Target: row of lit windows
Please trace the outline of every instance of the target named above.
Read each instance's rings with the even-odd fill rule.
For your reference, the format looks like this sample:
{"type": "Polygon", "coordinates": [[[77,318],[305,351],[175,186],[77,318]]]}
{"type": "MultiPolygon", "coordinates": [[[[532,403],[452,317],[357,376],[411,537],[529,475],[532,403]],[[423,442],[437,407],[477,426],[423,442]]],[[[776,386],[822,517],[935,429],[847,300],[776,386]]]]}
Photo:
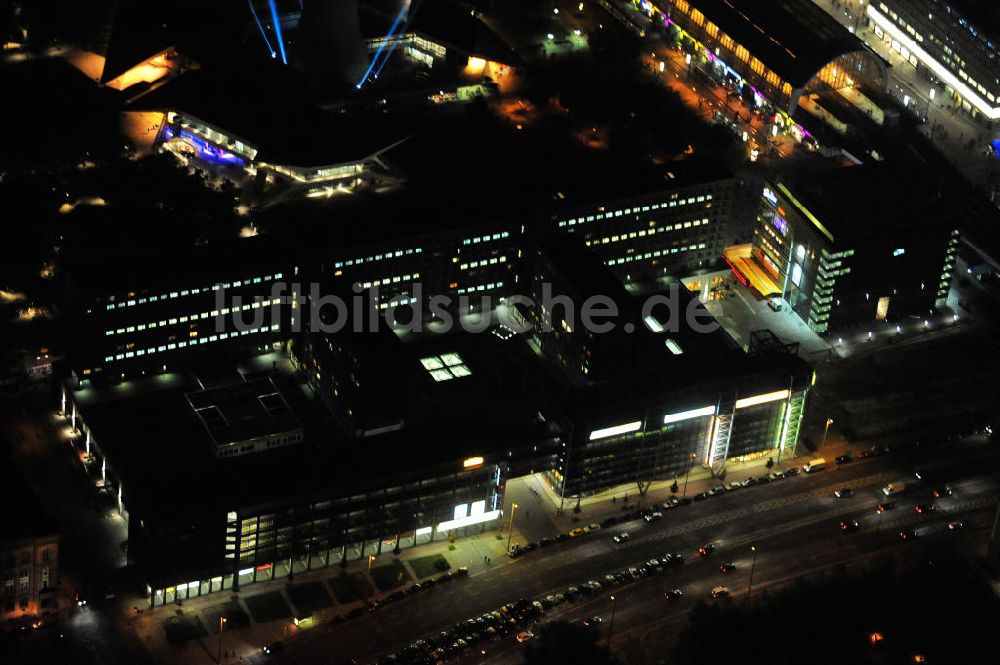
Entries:
{"type": "Polygon", "coordinates": [[[626,263],[655,258],[672,254],[706,248],[706,243],[699,243],[686,246],[636,254],[620,258],[608,260],[604,263],[608,266],[620,265],[626,263]]]}
{"type": "Polygon", "coordinates": [[[702,219],[684,222],[673,225],[666,225],[661,227],[646,229],[626,234],[608,236],[591,241],[587,241],[585,245],[590,246],[600,244],[606,244],[649,236],[656,234],[700,226],[710,223],[706,217],[702,219]]]}
{"type": "Polygon", "coordinates": [[[498,258],[494,257],[489,259],[485,259],[461,264],[460,267],[463,270],[494,265],[506,262],[506,256],[502,256],[498,258]]]}
{"type": "Polygon", "coordinates": [[[677,199],[666,201],[661,204],[653,204],[640,207],[628,208],[594,214],[588,216],[559,221],[558,225],[560,228],[594,221],[619,217],[625,215],[658,210],[661,208],[671,208],[679,206],[710,201],[713,199],[713,195],[709,193],[704,195],[694,196],[683,199],[677,199]]]}
{"type": "Polygon", "coordinates": [[[471,238],[463,239],[462,244],[467,245],[483,243],[508,238],[510,234],[506,231],[498,233],[488,234],[471,238]]]}
{"type": "Polygon", "coordinates": [[[106,336],[128,333],[161,327],[168,325],[181,324],[201,319],[202,320],[212,317],[225,316],[229,314],[268,306],[281,304],[281,298],[277,298],[267,301],[259,301],[237,307],[208,311],[186,316],[131,326],[105,331],[106,336]]]}
{"type": "Polygon", "coordinates": [[[392,284],[397,284],[403,282],[409,282],[420,278],[420,273],[414,273],[412,274],[408,274],[382,278],[377,280],[358,283],[362,289],[368,289],[374,286],[375,287],[392,284]]]}
{"type": "Polygon", "coordinates": [[[482,284],[466,288],[459,288],[457,292],[460,295],[486,291],[498,288],[502,288],[504,286],[504,282],[500,281],[495,283],[482,284]]]}
{"type": "Polygon", "coordinates": [[[415,248],[401,249],[381,254],[376,254],[365,257],[359,257],[342,261],[335,262],[334,267],[337,269],[373,262],[380,261],[386,259],[401,257],[405,255],[409,255],[422,253],[422,248],[419,247],[415,248]]]}
{"type": "Polygon", "coordinates": [[[214,335],[196,340],[185,341],[130,351],[113,355],[105,356],[105,362],[110,362],[162,352],[224,340],[254,333],[271,332],[277,332],[280,328],[279,323],[269,326],[263,326],[256,328],[214,335]]]}
{"type": "Polygon", "coordinates": [[[115,303],[114,296],[109,297],[110,302],[106,305],[108,310],[143,304],[192,295],[223,289],[236,288],[253,284],[258,284],[272,280],[282,279],[283,273],[250,278],[230,283],[217,284],[207,287],[168,292],[158,296],[143,297],[115,303]]]}

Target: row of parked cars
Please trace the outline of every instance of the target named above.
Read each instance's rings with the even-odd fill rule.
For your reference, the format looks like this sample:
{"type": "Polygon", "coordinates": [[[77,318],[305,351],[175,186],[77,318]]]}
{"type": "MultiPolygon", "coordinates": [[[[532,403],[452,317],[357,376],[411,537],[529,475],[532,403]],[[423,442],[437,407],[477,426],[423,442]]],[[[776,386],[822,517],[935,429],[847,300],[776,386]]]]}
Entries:
{"type": "Polygon", "coordinates": [[[757,477],[749,477],[740,482],[732,482],[728,484],[721,484],[694,496],[694,501],[700,501],[729,492],[756,485],[761,485],[782,480],[799,475],[800,471],[799,467],[794,467],[784,470],[770,473],[757,477]]]}
{"type": "MultiPolygon", "coordinates": [[[[599,580],[587,580],[568,587],[562,592],[547,595],[532,601],[522,598],[506,604],[495,610],[455,624],[452,628],[416,641],[394,653],[384,655],[377,660],[378,665],[430,665],[447,661],[468,651],[480,643],[513,635],[521,643],[534,637],[531,628],[547,611],[578,599],[591,597],[606,588],[645,578],[682,565],[684,560],[681,554],[667,553],[663,557],[650,559],[609,573],[599,580]]],[[[591,617],[582,622],[587,625],[600,624],[600,617],[591,617]]],[[[680,590],[668,591],[672,598],[681,598],[680,590]]]]}

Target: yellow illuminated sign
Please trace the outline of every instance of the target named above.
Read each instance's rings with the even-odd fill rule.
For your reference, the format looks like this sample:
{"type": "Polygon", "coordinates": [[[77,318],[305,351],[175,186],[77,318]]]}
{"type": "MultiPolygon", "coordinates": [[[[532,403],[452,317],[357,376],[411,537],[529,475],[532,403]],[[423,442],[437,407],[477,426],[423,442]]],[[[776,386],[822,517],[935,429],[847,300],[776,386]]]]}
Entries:
{"type": "Polygon", "coordinates": [[[463,462],[463,468],[468,469],[478,468],[484,464],[484,457],[479,456],[467,458],[463,462]]]}

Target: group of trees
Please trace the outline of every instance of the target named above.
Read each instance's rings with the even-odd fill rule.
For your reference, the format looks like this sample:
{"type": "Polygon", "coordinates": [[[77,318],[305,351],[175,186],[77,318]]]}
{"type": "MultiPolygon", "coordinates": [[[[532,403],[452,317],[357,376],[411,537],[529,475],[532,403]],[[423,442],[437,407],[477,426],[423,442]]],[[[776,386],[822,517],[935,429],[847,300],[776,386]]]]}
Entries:
{"type": "Polygon", "coordinates": [[[687,628],[681,633],[671,662],[677,665],[743,662],[766,662],[770,664],[813,662],[870,663],[909,663],[913,662],[948,663],[977,662],[994,648],[991,633],[973,627],[994,625],[1000,617],[1000,602],[972,564],[946,553],[928,558],[922,557],[903,563],[888,558],[855,575],[839,569],[819,579],[803,579],[790,588],[756,597],[753,602],[699,604],[692,612],[687,628]]]}

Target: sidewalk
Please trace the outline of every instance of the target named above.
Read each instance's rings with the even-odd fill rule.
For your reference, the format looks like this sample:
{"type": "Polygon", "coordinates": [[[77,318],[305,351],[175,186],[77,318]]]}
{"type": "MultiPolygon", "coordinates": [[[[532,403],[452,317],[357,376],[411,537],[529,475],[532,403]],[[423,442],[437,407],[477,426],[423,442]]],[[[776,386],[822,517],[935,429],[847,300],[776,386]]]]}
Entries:
{"type": "MultiPolygon", "coordinates": [[[[148,610],[148,600],[138,596],[119,600],[117,625],[140,638],[155,663],[186,665],[215,663],[220,649],[218,631],[220,617],[226,617],[221,650],[232,654],[222,659],[223,663],[249,662],[263,646],[292,636],[309,625],[331,621],[396,590],[408,588],[418,581],[439,575],[443,572],[433,567],[433,558],[440,556],[446,560],[451,571],[464,566],[472,576],[511,560],[505,556],[509,523],[504,518],[502,534],[495,528],[457,539],[454,543],[439,541],[403,550],[396,556],[390,551],[376,556],[371,568],[377,569],[399,563],[405,572],[406,580],[391,589],[380,591],[370,571],[367,559],[350,561],[345,568],[337,564],[295,575],[293,581],[286,578],[245,586],[239,593],[229,592],[216,593],[171,605],[148,610]],[[292,619],[306,616],[313,618],[299,627],[292,619]],[[292,598],[304,596],[309,600],[301,606],[292,598]]],[[[510,542],[526,542],[516,526],[510,542]]]]}
{"type": "MultiPolygon", "coordinates": [[[[575,513],[576,499],[565,499],[562,515],[554,514],[554,519],[562,532],[593,523],[600,523],[611,516],[620,516],[625,509],[631,510],[662,503],[673,495],[670,490],[674,479],[653,483],[644,495],[640,495],[636,484],[623,485],[580,500],[580,513],[575,513]]],[[[805,464],[809,459],[820,456],[829,459],[853,451],[857,447],[844,441],[835,442],[831,437],[821,452],[811,452],[801,444],[795,457],[782,459],[780,463],[776,462],[772,469],[766,469],[766,458],[742,463],[727,463],[725,480],[721,481],[711,475],[710,470],[700,466],[693,467],[687,482],[687,491],[685,495],[685,477],[677,478],[678,490],[676,496],[692,497],[713,487],[734,482],[805,464]]],[[[538,488],[543,486],[555,512],[559,509],[559,498],[546,483],[536,478],[538,488]]]]}

